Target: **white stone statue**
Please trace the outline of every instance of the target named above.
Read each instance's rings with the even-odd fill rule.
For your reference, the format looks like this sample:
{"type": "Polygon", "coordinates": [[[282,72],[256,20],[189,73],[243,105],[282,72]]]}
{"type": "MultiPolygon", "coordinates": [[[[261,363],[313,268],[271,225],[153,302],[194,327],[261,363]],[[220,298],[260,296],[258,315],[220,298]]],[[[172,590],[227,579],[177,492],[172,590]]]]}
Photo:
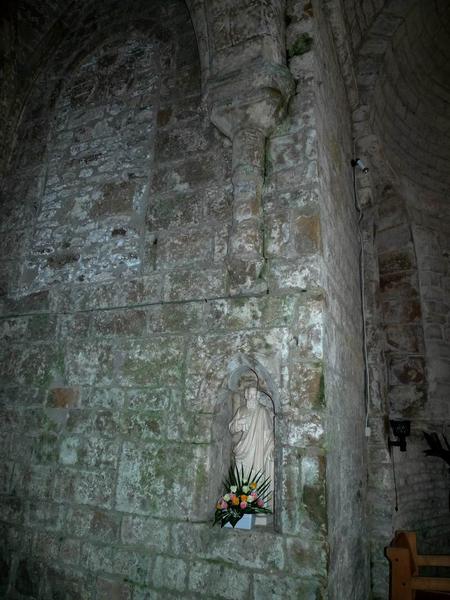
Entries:
{"type": "Polygon", "coordinates": [[[256,384],[252,382],[244,390],[243,398],[229,425],[229,429],[232,436],[233,445],[232,450],[235,462],[237,466],[243,465],[244,473],[248,473],[253,467],[253,473],[262,470],[266,477],[270,477],[272,489],[274,478],[274,426],[273,411],[263,405],[261,396],[266,396],[259,393],[256,384]]]}

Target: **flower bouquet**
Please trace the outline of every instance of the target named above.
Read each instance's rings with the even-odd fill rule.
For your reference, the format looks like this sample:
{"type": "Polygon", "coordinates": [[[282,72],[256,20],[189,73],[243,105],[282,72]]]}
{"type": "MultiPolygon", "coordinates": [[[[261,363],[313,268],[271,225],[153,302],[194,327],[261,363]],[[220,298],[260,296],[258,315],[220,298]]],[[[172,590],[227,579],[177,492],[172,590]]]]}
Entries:
{"type": "Polygon", "coordinates": [[[229,523],[234,528],[240,519],[246,514],[267,514],[273,512],[266,505],[270,495],[270,477],[264,478],[263,472],[259,471],[254,474],[252,468],[248,474],[245,474],[242,466],[231,465],[228,475],[224,482],[225,494],[217,501],[213,525],[220,523],[222,528],[229,523]]]}

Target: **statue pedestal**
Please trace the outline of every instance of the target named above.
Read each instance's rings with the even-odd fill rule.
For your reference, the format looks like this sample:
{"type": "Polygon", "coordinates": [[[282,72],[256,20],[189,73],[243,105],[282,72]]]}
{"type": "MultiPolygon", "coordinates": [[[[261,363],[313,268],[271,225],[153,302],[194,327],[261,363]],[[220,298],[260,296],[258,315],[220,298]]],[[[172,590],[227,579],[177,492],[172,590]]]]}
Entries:
{"type": "MultiPolygon", "coordinates": [[[[240,520],[238,521],[234,527],[234,529],[240,529],[249,530],[253,528],[255,524],[255,519],[256,515],[254,514],[244,514],[240,520]]],[[[226,523],[224,527],[229,528],[233,528],[231,524],[230,523],[226,523]]]]}
{"type": "Polygon", "coordinates": [[[258,514],[260,515],[255,515],[256,517],[255,521],[255,525],[260,526],[267,526],[268,522],[268,515],[266,514],[258,514]]]}

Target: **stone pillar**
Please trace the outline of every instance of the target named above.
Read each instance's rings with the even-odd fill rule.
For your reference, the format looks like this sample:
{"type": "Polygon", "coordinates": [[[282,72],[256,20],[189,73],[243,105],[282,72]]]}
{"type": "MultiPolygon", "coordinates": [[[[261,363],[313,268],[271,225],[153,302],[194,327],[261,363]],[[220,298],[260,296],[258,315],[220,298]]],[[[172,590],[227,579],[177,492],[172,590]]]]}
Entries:
{"type": "Polygon", "coordinates": [[[247,287],[255,284],[260,276],[264,267],[263,238],[261,211],[261,196],[264,177],[265,143],[265,137],[262,131],[255,129],[242,129],[237,131],[233,139],[232,178],[234,195],[233,218],[229,242],[228,268],[231,286],[247,287]]]}
{"type": "Polygon", "coordinates": [[[286,65],[285,30],[285,0],[186,0],[194,23],[202,62],[204,96],[208,102],[212,121],[233,143],[232,179],[234,191],[234,203],[227,262],[231,294],[252,293],[264,290],[266,286],[262,277],[264,269],[264,235],[262,222],[261,199],[264,177],[266,140],[283,118],[287,104],[294,90],[294,81],[286,65]]]}
{"type": "Polygon", "coordinates": [[[233,146],[232,177],[234,200],[227,264],[230,281],[230,293],[234,294],[263,291],[266,287],[263,277],[264,261],[264,238],[261,199],[264,177],[266,139],[283,118],[286,106],[293,90],[293,83],[290,73],[284,66],[269,64],[263,61],[258,61],[246,69],[223,81],[210,83],[211,120],[220,130],[232,140],[233,146]]]}

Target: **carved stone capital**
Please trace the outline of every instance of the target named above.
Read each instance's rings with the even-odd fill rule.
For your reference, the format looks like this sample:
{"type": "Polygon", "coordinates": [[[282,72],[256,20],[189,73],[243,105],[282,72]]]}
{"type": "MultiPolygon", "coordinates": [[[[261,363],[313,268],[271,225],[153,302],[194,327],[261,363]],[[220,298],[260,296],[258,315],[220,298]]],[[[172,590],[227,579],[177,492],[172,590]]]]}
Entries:
{"type": "Polygon", "coordinates": [[[221,132],[232,140],[239,130],[259,130],[267,138],[284,117],[287,105],[294,90],[294,84],[291,74],[285,66],[272,64],[259,60],[249,64],[238,72],[227,74],[227,78],[211,80],[209,87],[209,96],[211,120],[221,132]]]}

